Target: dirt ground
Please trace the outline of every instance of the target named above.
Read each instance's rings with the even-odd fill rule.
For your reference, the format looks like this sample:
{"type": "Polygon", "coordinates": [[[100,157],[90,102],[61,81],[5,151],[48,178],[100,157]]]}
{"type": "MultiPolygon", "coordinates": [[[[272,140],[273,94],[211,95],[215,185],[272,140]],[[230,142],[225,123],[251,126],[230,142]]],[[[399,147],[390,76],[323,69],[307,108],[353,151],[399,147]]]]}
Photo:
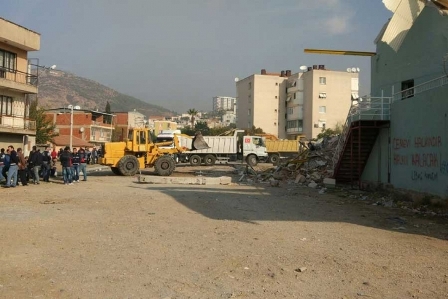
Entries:
{"type": "Polygon", "coordinates": [[[234,177],[235,184],[224,186],[165,185],[139,184],[136,178],[115,176],[109,171],[98,171],[89,176],[88,180],[68,187],[56,178],[52,183],[0,190],[0,298],[432,298],[448,298],[448,227],[445,219],[417,216],[401,209],[378,206],[362,201],[339,197],[336,193],[319,194],[317,190],[295,184],[280,183],[280,188],[260,183],[250,185],[237,183],[239,177],[231,165],[199,168],[177,167],[177,175],[193,175],[200,169],[203,175],[229,175],[234,177]]]}

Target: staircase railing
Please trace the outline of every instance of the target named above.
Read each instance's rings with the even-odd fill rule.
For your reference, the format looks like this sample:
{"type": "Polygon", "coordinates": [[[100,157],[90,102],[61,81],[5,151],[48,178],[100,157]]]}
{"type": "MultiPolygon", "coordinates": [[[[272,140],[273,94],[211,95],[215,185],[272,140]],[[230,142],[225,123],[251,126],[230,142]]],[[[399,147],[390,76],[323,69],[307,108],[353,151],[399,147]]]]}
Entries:
{"type": "Polygon", "coordinates": [[[375,97],[365,96],[355,101],[353,101],[348,113],[345,124],[344,124],[342,133],[340,134],[336,148],[332,159],[333,165],[333,170],[336,171],[336,167],[339,160],[342,154],[350,129],[352,122],[360,120],[390,120],[390,107],[392,98],[388,97],[375,97]]]}

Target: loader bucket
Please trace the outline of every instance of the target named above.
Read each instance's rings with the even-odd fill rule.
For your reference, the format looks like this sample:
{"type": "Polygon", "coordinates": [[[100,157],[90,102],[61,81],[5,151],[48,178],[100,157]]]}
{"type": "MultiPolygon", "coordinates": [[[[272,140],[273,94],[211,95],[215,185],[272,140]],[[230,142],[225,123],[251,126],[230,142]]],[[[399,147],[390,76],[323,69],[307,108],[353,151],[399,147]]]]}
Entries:
{"type": "Polygon", "coordinates": [[[192,145],[192,149],[190,150],[197,150],[206,149],[210,148],[204,139],[201,132],[199,131],[197,133],[196,131],[195,137],[193,138],[192,145]]]}

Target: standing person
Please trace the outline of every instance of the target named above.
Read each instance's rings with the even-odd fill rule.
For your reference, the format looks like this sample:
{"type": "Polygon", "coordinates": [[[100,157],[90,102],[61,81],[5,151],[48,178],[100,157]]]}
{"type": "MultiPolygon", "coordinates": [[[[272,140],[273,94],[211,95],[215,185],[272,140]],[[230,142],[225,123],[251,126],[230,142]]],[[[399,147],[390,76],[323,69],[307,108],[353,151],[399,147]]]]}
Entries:
{"type": "Polygon", "coordinates": [[[7,178],[6,185],[3,186],[7,188],[12,187],[16,187],[17,181],[17,177],[18,165],[19,161],[18,158],[17,153],[12,145],[11,144],[8,148],[9,153],[10,157],[10,161],[7,178]]]}
{"type": "Polygon", "coordinates": [[[3,148],[1,148],[0,153],[0,181],[3,181],[1,180],[6,179],[3,175],[2,173],[4,165],[5,158],[6,154],[5,153],[5,149],[3,148]]]}
{"type": "Polygon", "coordinates": [[[91,153],[88,147],[85,147],[85,151],[86,161],[87,164],[91,164],[91,153]]]}
{"type": "Polygon", "coordinates": [[[71,168],[71,158],[70,147],[66,146],[63,152],[61,153],[59,158],[61,163],[64,183],[66,185],[73,185],[72,181],[71,168]]]}
{"type": "Polygon", "coordinates": [[[92,164],[96,164],[97,163],[98,153],[96,147],[93,147],[93,149],[91,155],[92,160],[92,164]]]}
{"type": "Polygon", "coordinates": [[[17,150],[18,162],[19,160],[18,167],[18,176],[23,187],[28,185],[26,174],[27,168],[26,162],[27,164],[27,162],[23,154],[23,152],[21,148],[18,148],[17,150]]]}
{"type": "Polygon", "coordinates": [[[42,154],[42,173],[43,181],[45,182],[49,182],[50,173],[51,167],[51,155],[48,147],[45,147],[45,149],[43,153],[42,154]]]}
{"type": "Polygon", "coordinates": [[[39,173],[41,169],[43,162],[43,157],[39,150],[36,150],[36,146],[33,146],[33,151],[32,157],[30,153],[30,160],[32,164],[34,177],[33,176],[34,182],[34,184],[40,184],[39,179],[39,173]]]}
{"type": "Polygon", "coordinates": [[[4,166],[2,170],[2,175],[5,179],[6,181],[7,177],[7,173],[9,169],[10,163],[10,151],[9,147],[8,147],[5,154],[4,159],[4,166]]]}
{"type": "Polygon", "coordinates": [[[83,181],[87,181],[86,165],[86,161],[87,159],[85,150],[81,147],[80,148],[78,152],[80,159],[80,165],[79,170],[83,172],[83,181]]]}
{"type": "Polygon", "coordinates": [[[72,159],[72,178],[74,182],[79,182],[79,171],[80,157],[77,151],[77,148],[73,148],[72,159]]]}
{"type": "Polygon", "coordinates": [[[51,153],[51,159],[53,160],[57,160],[58,154],[56,151],[55,147],[53,147],[53,149],[51,153]]]}

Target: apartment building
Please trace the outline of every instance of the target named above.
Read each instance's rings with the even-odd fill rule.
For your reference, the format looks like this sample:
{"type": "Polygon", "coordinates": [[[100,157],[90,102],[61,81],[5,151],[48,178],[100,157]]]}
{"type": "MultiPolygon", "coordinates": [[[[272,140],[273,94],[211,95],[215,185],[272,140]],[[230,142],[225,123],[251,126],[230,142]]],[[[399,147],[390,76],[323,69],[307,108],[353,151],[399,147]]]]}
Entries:
{"type": "Polygon", "coordinates": [[[260,74],[254,74],[236,83],[238,101],[237,112],[237,128],[243,128],[260,127],[267,133],[273,134],[282,139],[293,139],[304,135],[308,138],[315,138],[325,128],[334,128],[338,122],[343,124],[347,116],[352,100],[358,97],[358,71],[352,72],[327,70],[324,65],[315,65],[304,72],[293,74],[288,70],[277,73],[269,73],[263,69],[260,74]]]}
{"type": "Polygon", "coordinates": [[[71,136],[75,139],[78,138],[93,145],[100,145],[106,142],[111,142],[114,128],[114,115],[102,112],[90,110],[76,109],[75,105],[75,109],[65,108],[61,108],[51,109],[46,111],[46,117],[52,121],[56,126],[55,131],[61,136],[71,136]]]}
{"type": "Polygon", "coordinates": [[[254,74],[236,82],[237,98],[237,120],[236,122],[237,128],[244,129],[255,127],[260,127],[266,132],[276,135],[280,138],[286,138],[285,128],[286,122],[284,115],[286,110],[286,85],[287,77],[286,73],[290,74],[290,71],[279,73],[268,73],[263,69],[260,74],[254,74]]]}
{"type": "Polygon", "coordinates": [[[287,97],[286,102],[287,112],[285,116],[287,120],[286,129],[287,139],[295,139],[300,135],[304,135],[308,138],[316,138],[319,133],[325,128],[335,128],[338,124],[343,125],[352,102],[358,98],[359,86],[359,74],[356,68],[343,71],[337,71],[327,70],[324,65],[315,65],[309,68],[304,72],[294,74],[288,78],[287,85],[287,97]]]}
{"type": "Polygon", "coordinates": [[[214,97],[213,98],[213,111],[218,111],[222,110],[227,111],[234,111],[236,106],[236,98],[232,97],[218,96],[214,97]]]}
{"type": "Polygon", "coordinates": [[[115,141],[122,141],[126,139],[128,135],[129,130],[136,128],[142,128],[148,125],[148,121],[145,115],[135,110],[134,111],[124,112],[114,112],[115,118],[115,128],[114,137],[115,141]]]}
{"type": "Polygon", "coordinates": [[[37,83],[37,76],[31,74],[31,67],[28,61],[28,52],[33,51],[38,51],[40,48],[40,34],[2,18],[0,18],[0,147],[5,148],[9,145],[23,148],[26,155],[35,143],[36,129],[35,122],[29,119],[29,109],[32,96],[36,96],[38,92],[37,83]]]}

